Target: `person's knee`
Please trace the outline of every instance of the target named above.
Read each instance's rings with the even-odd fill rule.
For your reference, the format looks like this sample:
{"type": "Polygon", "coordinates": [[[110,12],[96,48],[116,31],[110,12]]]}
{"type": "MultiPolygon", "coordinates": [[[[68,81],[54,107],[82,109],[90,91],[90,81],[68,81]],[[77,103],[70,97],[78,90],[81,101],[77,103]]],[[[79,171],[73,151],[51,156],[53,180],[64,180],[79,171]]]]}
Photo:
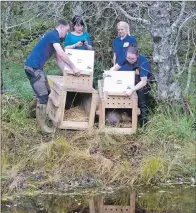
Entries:
{"type": "Polygon", "coordinates": [[[47,95],[43,95],[38,97],[39,104],[45,104],[45,106],[48,102],[48,93],[47,95]]]}

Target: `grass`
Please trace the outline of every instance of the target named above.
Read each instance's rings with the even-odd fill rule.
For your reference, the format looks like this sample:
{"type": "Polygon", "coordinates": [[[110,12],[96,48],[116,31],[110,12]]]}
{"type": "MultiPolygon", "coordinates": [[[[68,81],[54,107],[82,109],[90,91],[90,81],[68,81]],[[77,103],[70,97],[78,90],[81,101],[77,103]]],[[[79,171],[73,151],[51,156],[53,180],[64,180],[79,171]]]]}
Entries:
{"type": "MultiPolygon", "coordinates": [[[[194,121],[194,117],[183,111],[179,104],[173,105],[165,104],[163,109],[162,105],[158,105],[151,117],[150,122],[146,128],[138,130],[138,134],[132,135],[108,135],[95,130],[90,134],[83,132],[59,130],[52,136],[47,136],[36,131],[36,124],[35,119],[28,118],[28,103],[31,99],[33,95],[28,81],[21,66],[11,63],[8,65],[3,64],[3,75],[5,83],[5,87],[11,90],[2,96],[2,178],[2,190],[3,194],[10,194],[20,192],[32,192],[42,190],[56,190],[61,191],[76,187],[99,187],[140,184],[160,184],[164,183],[168,180],[175,182],[178,176],[182,177],[186,181],[190,182],[190,177],[196,175],[195,165],[196,157],[195,152],[196,132],[192,128],[194,121]]],[[[193,113],[195,113],[194,102],[192,95],[188,103],[193,113]]],[[[51,74],[57,72],[57,70],[50,70],[51,74]]]]}

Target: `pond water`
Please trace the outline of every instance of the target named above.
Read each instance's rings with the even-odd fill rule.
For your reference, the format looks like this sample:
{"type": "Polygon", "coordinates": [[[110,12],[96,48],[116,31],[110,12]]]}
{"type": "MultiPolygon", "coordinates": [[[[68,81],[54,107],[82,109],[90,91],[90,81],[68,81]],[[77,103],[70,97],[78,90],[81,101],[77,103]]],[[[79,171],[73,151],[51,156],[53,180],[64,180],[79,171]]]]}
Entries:
{"type": "Polygon", "coordinates": [[[47,193],[31,196],[18,195],[14,198],[3,198],[1,202],[1,211],[4,213],[196,213],[196,191],[194,186],[170,186],[163,189],[159,188],[159,187],[151,189],[134,189],[126,188],[115,190],[112,188],[102,192],[83,190],[75,192],[70,192],[66,194],[47,193]]]}

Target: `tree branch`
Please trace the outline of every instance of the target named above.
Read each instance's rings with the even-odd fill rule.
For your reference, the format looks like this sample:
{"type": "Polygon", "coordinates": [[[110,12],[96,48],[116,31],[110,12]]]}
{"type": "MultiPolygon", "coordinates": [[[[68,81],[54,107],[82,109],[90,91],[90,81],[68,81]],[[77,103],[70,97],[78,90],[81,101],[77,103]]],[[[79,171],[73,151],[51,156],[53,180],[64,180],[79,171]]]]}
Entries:
{"type": "Polygon", "coordinates": [[[176,54],[177,49],[178,45],[179,39],[178,39],[180,35],[180,33],[185,24],[191,19],[196,16],[196,12],[195,14],[193,14],[189,16],[184,20],[180,26],[175,40],[171,46],[170,53],[171,55],[173,51],[174,54],[176,54]],[[175,48],[174,46],[175,44],[175,48]]]}
{"type": "Polygon", "coordinates": [[[196,47],[195,47],[191,60],[189,64],[188,73],[187,84],[185,89],[185,93],[187,94],[190,86],[191,78],[192,66],[195,60],[196,54],[196,47]]]}
{"type": "Polygon", "coordinates": [[[177,26],[181,20],[184,13],[185,8],[186,4],[185,1],[183,1],[181,6],[181,10],[179,15],[175,22],[173,23],[171,27],[172,31],[173,31],[176,26],[177,28],[177,26]]]}
{"type": "Polygon", "coordinates": [[[185,70],[188,59],[188,56],[190,48],[190,34],[189,36],[190,32],[190,28],[188,31],[188,35],[187,33],[188,37],[187,35],[188,39],[187,52],[186,51],[185,61],[182,69],[178,74],[179,77],[185,70]]]}
{"type": "Polygon", "coordinates": [[[117,4],[119,3],[113,2],[113,5],[117,7],[125,17],[129,18],[128,19],[133,21],[140,22],[146,25],[149,25],[150,23],[148,20],[140,18],[134,17],[133,17],[126,12],[122,7],[117,4]]]}

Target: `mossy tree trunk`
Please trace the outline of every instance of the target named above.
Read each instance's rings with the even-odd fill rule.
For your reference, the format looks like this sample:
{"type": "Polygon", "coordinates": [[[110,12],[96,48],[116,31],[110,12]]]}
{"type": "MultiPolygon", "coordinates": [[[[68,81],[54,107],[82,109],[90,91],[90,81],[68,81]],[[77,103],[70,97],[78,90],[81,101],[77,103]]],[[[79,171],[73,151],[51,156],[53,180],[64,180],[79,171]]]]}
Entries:
{"type": "Polygon", "coordinates": [[[158,79],[158,95],[159,99],[163,100],[172,99],[179,99],[181,95],[180,87],[177,80],[175,80],[174,74],[172,70],[175,66],[173,58],[175,58],[171,50],[171,22],[170,23],[171,17],[170,18],[171,10],[171,6],[170,2],[160,2],[156,1],[158,2],[153,2],[149,8],[150,16],[150,25],[154,51],[153,56],[153,60],[157,65],[159,71],[158,72],[157,81],[158,79]]]}

